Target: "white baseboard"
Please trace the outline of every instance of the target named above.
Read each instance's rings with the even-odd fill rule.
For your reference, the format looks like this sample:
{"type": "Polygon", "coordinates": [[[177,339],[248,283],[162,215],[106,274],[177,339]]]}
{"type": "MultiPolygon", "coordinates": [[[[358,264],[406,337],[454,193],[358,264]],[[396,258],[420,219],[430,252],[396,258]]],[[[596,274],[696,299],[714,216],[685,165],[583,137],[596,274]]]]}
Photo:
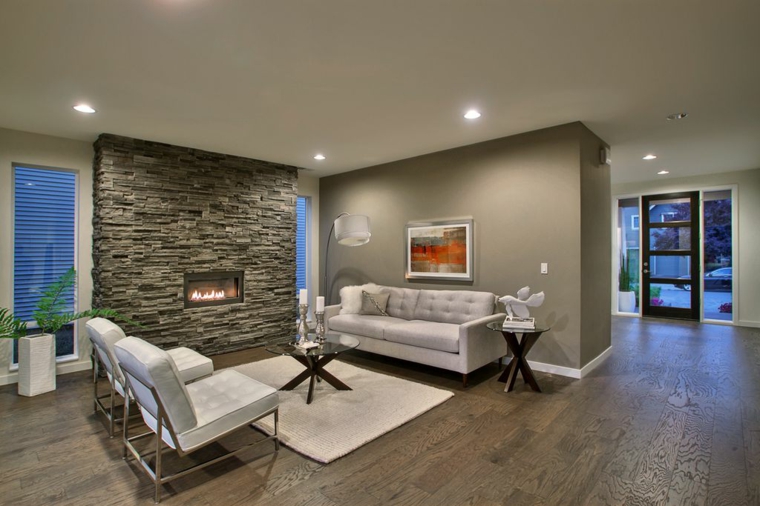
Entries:
{"type": "Polygon", "coordinates": [[[581,379],[581,370],[577,369],[549,364],[528,360],[530,367],[535,371],[558,375],[577,379],[581,379]]]}
{"type": "Polygon", "coordinates": [[[756,328],[760,328],[760,322],[741,320],[738,322],[738,326],[751,327],[756,328]]]}
{"type": "Polygon", "coordinates": [[[559,375],[576,379],[580,379],[589,373],[604,361],[612,352],[612,347],[607,348],[607,349],[581,369],[566,367],[527,360],[533,370],[546,373],[559,375]]]}
{"type": "Polygon", "coordinates": [[[610,346],[603,352],[583,367],[580,371],[580,376],[581,378],[585,376],[602,363],[612,352],[612,347],[610,346]]]}
{"type": "MultiPolygon", "coordinates": [[[[82,371],[91,369],[92,365],[89,359],[60,363],[56,365],[56,375],[59,375],[82,371]]],[[[5,385],[14,384],[18,382],[18,371],[10,371],[5,375],[0,376],[0,386],[5,385]]]]}

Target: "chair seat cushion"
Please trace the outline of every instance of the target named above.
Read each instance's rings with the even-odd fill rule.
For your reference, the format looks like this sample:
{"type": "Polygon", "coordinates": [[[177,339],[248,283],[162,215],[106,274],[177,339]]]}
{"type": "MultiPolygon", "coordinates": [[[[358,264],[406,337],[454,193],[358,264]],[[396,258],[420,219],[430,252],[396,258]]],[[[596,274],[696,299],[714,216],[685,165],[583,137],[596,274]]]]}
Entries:
{"type": "Polygon", "coordinates": [[[372,315],[346,314],[342,314],[330,318],[328,323],[330,331],[344,332],[379,339],[383,339],[384,329],[391,325],[407,322],[405,320],[388,316],[372,315]]]}
{"type": "Polygon", "coordinates": [[[210,375],[214,372],[213,363],[211,359],[200,354],[186,347],[179,347],[167,350],[167,352],[173,360],[180,374],[182,381],[186,383],[210,375]]]}
{"type": "Polygon", "coordinates": [[[459,332],[460,326],[455,324],[444,323],[416,320],[412,320],[386,327],[384,336],[385,340],[417,347],[453,353],[459,353],[459,332]]]}
{"type": "Polygon", "coordinates": [[[211,376],[187,385],[188,394],[194,407],[198,425],[194,428],[177,435],[180,446],[186,453],[217,438],[219,434],[236,429],[278,406],[279,398],[277,390],[240,373],[232,370],[223,370],[211,376]]]}

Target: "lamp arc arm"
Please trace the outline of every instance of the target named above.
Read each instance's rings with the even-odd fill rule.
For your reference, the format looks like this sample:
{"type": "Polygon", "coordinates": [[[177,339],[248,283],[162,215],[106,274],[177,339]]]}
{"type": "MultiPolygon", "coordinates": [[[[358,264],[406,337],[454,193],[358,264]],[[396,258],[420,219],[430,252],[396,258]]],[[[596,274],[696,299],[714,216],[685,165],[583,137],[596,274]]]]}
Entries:
{"type": "Polygon", "coordinates": [[[327,282],[328,278],[329,254],[329,248],[332,237],[334,235],[335,223],[337,219],[344,216],[351,214],[347,212],[341,212],[333,221],[328,236],[328,240],[326,245],[326,249],[324,262],[324,272],[323,287],[325,294],[326,304],[329,305],[331,297],[331,291],[328,287],[327,282]]]}

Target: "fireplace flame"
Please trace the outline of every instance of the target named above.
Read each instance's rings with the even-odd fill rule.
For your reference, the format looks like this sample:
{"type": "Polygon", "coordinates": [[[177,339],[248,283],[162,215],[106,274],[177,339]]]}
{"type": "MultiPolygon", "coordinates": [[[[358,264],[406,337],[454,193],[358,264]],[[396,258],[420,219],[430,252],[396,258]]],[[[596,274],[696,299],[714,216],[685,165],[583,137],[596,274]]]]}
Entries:
{"type": "Polygon", "coordinates": [[[216,291],[212,290],[203,293],[196,290],[191,294],[190,299],[192,301],[204,301],[225,299],[225,295],[224,291],[216,291]]]}

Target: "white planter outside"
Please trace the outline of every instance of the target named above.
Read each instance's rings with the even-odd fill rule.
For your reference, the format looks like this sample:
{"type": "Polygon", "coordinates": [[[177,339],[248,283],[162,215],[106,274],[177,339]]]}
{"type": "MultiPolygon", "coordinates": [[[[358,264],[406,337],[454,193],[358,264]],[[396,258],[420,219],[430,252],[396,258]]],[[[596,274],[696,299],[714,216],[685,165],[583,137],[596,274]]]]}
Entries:
{"type": "Polygon", "coordinates": [[[618,296],[618,300],[619,312],[626,313],[634,313],[636,306],[635,291],[628,291],[626,292],[620,291],[618,296]]]}
{"type": "Polygon", "coordinates": [[[19,365],[18,370],[18,394],[24,396],[33,396],[52,391],[56,389],[56,359],[55,336],[51,334],[42,334],[31,337],[23,337],[18,340],[19,365]]]}

